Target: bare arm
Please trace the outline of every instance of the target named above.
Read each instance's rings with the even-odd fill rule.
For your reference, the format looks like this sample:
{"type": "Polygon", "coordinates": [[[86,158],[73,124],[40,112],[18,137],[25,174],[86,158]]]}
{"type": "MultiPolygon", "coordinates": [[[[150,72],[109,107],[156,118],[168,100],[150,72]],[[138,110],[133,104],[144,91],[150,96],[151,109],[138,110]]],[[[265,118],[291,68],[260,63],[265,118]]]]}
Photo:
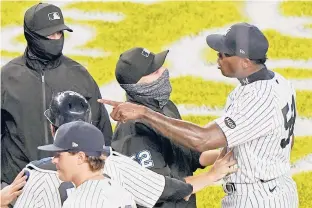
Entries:
{"type": "Polygon", "coordinates": [[[223,132],[217,124],[213,122],[209,123],[206,127],[201,127],[195,124],[189,122],[171,118],[167,117],[148,108],[144,106],[131,103],[127,102],[119,102],[101,99],[97,101],[114,106],[113,110],[110,115],[114,120],[124,122],[128,120],[134,120],[139,119],[148,123],[151,127],[155,129],[168,138],[189,148],[193,149],[199,152],[226,146],[227,144],[226,138],[223,132]]]}
{"type": "Polygon", "coordinates": [[[218,157],[220,153],[220,150],[211,150],[207,151],[204,151],[200,156],[199,161],[201,165],[205,167],[205,166],[209,166],[213,164],[214,164],[214,163],[218,157]]]}
{"type": "Polygon", "coordinates": [[[222,131],[216,123],[212,122],[205,126],[206,127],[201,127],[195,124],[189,122],[171,118],[163,115],[147,108],[142,106],[145,112],[139,117],[144,121],[148,123],[155,129],[162,133],[166,137],[171,139],[176,142],[180,143],[185,146],[196,150],[202,152],[208,150],[226,146],[226,139],[222,131]]]}

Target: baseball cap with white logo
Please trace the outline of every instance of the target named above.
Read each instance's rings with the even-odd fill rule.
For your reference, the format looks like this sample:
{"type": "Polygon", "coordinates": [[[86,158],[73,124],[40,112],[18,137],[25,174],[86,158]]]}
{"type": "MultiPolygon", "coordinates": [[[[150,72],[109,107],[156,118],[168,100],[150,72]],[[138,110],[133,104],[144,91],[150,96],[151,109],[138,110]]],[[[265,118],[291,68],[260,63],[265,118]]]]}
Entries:
{"type": "Polygon", "coordinates": [[[266,54],[268,50],[269,44],[267,39],[263,33],[261,32],[259,28],[253,25],[246,23],[238,23],[231,26],[228,30],[225,35],[219,34],[212,34],[207,36],[206,41],[209,47],[210,47],[216,51],[233,56],[238,56],[243,58],[247,58],[251,60],[257,60],[266,58],[266,54]]]}
{"type": "Polygon", "coordinates": [[[61,125],[56,132],[54,138],[54,143],[47,145],[38,147],[39,150],[47,151],[52,152],[78,152],[80,151],[85,152],[86,155],[91,156],[99,156],[103,154],[109,155],[112,149],[108,146],[105,146],[105,142],[104,137],[102,133],[98,128],[91,124],[83,121],[74,121],[61,125]]]}
{"type": "Polygon", "coordinates": [[[167,50],[157,54],[155,54],[147,49],[141,47],[137,47],[128,50],[121,54],[116,66],[115,72],[116,78],[119,84],[134,84],[138,82],[142,77],[150,74],[154,72],[160,68],[164,63],[169,50],[167,50]]]}
{"type": "Polygon", "coordinates": [[[60,8],[54,5],[45,3],[40,3],[33,6],[26,11],[24,18],[24,23],[31,31],[35,32],[40,35],[45,37],[57,32],[60,31],[66,30],[70,32],[74,31],[64,24],[64,20],[62,12],[60,8]]]}

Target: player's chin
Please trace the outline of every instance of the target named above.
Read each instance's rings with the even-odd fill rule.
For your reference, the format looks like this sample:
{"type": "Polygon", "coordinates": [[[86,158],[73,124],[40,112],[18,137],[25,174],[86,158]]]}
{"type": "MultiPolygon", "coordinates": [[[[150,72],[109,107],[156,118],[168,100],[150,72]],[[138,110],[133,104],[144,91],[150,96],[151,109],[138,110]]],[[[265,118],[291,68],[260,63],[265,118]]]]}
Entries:
{"type": "Polygon", "coordinates": [[[222,68],[220,68],[222,75],[226,77],[233,78],[235,77],[235,75],[227,70],[226,70],[222,68]]]}
{"type": "Polygon", "coordinates": [[[66,178],[62,172],[61,170],[60,172],[59,168],[57,171],[59,179],[63,181],[66,181],[66,178]]]}

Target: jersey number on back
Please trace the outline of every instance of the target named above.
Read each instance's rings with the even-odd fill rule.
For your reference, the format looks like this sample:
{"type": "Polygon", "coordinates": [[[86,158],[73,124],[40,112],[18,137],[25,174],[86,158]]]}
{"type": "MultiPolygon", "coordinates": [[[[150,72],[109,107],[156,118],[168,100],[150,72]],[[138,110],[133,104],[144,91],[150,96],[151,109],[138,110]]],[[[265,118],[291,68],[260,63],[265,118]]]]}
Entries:
{"type": "Polygon", "coordinates": [[[154,166],[154,165],[151,154],[150,155],[150,151],[146,150],[142,150],[144,151],[141,151],[135,155],[131,156],[131,160],[132,159],[136,161],[142,166],[146,168],[149,168],[154,166]]]}
{"type": "Polygon", "coordinates": [[[288,131],[288,137],[283,139],[282,139],[280,144],[282,148],[285,148],[290,142],[290,138],[293,134],[295,121],[296,117],[296,113],[295,100],[293,95],[292,97],[292,101],[290,109],[288,102],[285,107],[282,109],[282,113],[284,118],[284,126],[286,131],[288,131]],[[287,115],[289,112],[290,110],[290,116],[291,116],[289,120],[287,120],[287,115]]]}

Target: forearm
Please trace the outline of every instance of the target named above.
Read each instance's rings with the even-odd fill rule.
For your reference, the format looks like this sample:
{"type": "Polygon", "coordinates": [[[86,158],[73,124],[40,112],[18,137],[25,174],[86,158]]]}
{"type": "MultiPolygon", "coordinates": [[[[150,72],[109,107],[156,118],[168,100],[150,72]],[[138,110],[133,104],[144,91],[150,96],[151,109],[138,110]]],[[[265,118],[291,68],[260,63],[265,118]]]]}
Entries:
{"type": "Polygon", "coordinates": [[[180,143],[185,146],[193,149],[198,150],[198,147],[200,147],[204,141],[204,139],[200,137],[203,133],[203,128],[188,122],[164,116],[161,114],[156,112],[149,109],[147,109],[146,112],[143,117],[143,120],[147,121],[151,126],[162,134],[166,137],[179,143],[180,143]]]}
{"type": "Polygon", "coordinates": [[[186,183],[191,184],[193,186],[193,190],[192,194],[194,194],[211,185],[214,183],[214,178],[212,173],[210,172],[206,172],[208,173],[204,173],[194,176],[190,176],[185,178],[186,183]]]}
{"type": "Polygon", "coordinates": [[[205,167],[205,166],[209,166],[213,164],[214,164],[214,163],[218,157],[220,153],[220,150],[208,150],[210,151],[206,151],[201,154],[199,160],[200,164],[205,167]]]}
{"type": "Polygon", "coordinates": [[[186,121],[179,120],[164,116],[161,114],[147,108],[143,116],[142,114],[142,120],[150,124],[152,128],[156,129],[158,131],[166,137],[189,148],[193,149],[197,151],[202,152],[209,148],[209,143],[211,140],[211,133],[208,128],[204,128],[186,121]]]}

